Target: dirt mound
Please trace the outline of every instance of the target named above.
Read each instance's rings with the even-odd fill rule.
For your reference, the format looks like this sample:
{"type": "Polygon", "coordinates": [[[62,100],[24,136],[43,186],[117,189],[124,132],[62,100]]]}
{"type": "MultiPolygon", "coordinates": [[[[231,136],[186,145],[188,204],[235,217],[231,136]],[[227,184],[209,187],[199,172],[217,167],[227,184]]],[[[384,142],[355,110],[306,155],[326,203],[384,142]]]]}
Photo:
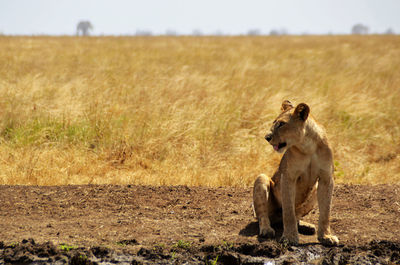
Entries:
{"type": "MultiPolygon", "coordinates": [[[[112,262],[129,264],[166,263],[212,264],[216,261],[221,264],[263,264],[270,261],[280,264],[302,261],[325,264],[368,263],[396,264],[400,262],[399,254],[400,230],[400,186],[396,185],[365,186],[361,185],[337,185],[334,195],[331,219],[331,228],[340,240],[341,245],[333,248],[325,248],[319,244],[315,235],[311,236],[300,235],[301,246],[287,248],[279,244],[276,240],[266,241],[258,237],[258,225],[252,216],[251,201],[251,188],[215,188],[178,186],[174,187],[129,186],[116,186],[108,185],[100,186],[87,185],[83,186],[62,186],[46,187],[24,186],[0,186],[0,264],[7,263],[65,264],[67,262],[75,264],[106,263],[112,262]]],[[[318,209],[306,216],[305,221],[317,224],[318,209]]],[[[277,240],[283,229],[278,227],[277,240]]]]}
{"type": "Polygon", "coordinates": [[[106,263],[130,263],[132,259],[132,255],[129,253],[119,253],[111,249],[104,247],[95,247],[89,248],[64,245],[55,246],[52,242],[37,243],[32,239],[24,239],[19,243],[15,243],[8,245],[0,244],[0,264],[73,264],[78,265],[106,263]]]}
{"type": "Polygon", "coordinates": [[[400,262],[399,256],[400,252],[400,244],[386,241],[373,241],[369,244],[364,246],[342,246],[330,248],[324,247],[318,244],[307,244],[294,247],[285,248],[275,242],[262,243],[257,245],[251,244],[245,244],[229,249],[221,249],[208,256],[208,260],[216,260],[222,264],[297,264],[301,262],[315,264],[389,264],[391,263],[396,264],[400,262]]]}
{"type": "Polygon", "coordinates": [[[229,265],[242,264],[290,264],[303,262],[317,264],[400,264],[400,243],[385,241],[373,241],[363,246],[342,246],[330,248],[324,247],[318,244],[307,244],[295,247],[286,248],[274,241],[269,241],[258,244],[240,244],[206,245],[199,247],[190,247],[174,246],[170,248],[159,246],[149,248],[143,247],[136,253],[132,253],[117,251],[104,247],[80,248],[68,249],[54,246],[51,242],[37,244],[33,239],[29,239],[9,246],[0,245],[0,264],[6,263],[17,264],[108,264],[112,263],[127,264],[214,264],[225,264],[229,265]]]}

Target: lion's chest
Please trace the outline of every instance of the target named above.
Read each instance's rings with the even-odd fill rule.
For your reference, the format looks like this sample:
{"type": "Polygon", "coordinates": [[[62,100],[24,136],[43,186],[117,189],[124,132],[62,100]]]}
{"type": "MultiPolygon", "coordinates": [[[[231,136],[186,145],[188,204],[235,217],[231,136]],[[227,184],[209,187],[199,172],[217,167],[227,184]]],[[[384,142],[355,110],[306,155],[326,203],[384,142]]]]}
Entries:
{"type": "MultiPolygon", "coordinates": [[[[295,181],[296,189],[295,204],[296,212],[301,212],[305,209],[309,210],[309,208],[315,206],[316,198],[316,192],[318,184],[317,182],[319,169],[318,165],[318,161],[311,159],[309,161],[303,169],[297,173],[296,183],[295,181]]],[[[283,177],[279,169],[274,176],[273,180],[275,183],[274,192],[274,196],[277,200],[280,206],[282,202],[281,193],[281,185],[281,177],[283,177]]]]}

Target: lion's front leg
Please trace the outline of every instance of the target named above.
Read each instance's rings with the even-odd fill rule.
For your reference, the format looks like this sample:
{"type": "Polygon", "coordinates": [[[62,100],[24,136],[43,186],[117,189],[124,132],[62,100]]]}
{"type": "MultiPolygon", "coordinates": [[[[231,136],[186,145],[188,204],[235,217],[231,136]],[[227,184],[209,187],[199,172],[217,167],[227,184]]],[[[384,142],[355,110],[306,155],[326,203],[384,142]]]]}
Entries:
{"type": "Polygon", "coordinates": [[[285,174],[281,174],[281,180],[282,208],[283,219],[284,231],[280,242],[285,242],[293,245],[297,245],[299,241],[297,222],[297,219],[295,213],[295,207],[296,185],[296,180],[289,175],[285,174]]]}
{"type": "Polygon", "coordinates": [[[317,192],[319,211],[320,213],[318,225],[318,240],[324,245],[332,246],[334,245],[338,245],[339,241],[337,237],[331,234],[330,227],[330,220],[329,222],[330,214],[331,204],[333,189],[334,184],[332,174],[330,171],[321,171],[318,186],[317,192]]]}

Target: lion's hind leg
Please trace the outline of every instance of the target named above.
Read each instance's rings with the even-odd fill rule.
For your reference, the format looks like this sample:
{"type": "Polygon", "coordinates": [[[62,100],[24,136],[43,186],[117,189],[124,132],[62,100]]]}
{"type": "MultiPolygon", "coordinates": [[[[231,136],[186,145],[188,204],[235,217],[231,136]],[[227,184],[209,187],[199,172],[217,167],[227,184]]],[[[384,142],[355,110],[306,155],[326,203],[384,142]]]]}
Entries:
{"type": "Polygon", "coordinates": [[[298,231],[300,234],[307,235],[314,235],[316,232],[316,226],[312,224],[305,222],[301,220],[298,223],[298,231]]]}
{"type": "Polygon", "coordinates": [[[255,214],[259,222],[259,235],[262,237],[272,238],[275,237],[275,230],[271,226],[270,218],[270,214],[273,210],[271,188],[273,183],[271,179],[263,174],[260,174],[257,178],[254,184],[253,193],[253,203],[255,214]]]}

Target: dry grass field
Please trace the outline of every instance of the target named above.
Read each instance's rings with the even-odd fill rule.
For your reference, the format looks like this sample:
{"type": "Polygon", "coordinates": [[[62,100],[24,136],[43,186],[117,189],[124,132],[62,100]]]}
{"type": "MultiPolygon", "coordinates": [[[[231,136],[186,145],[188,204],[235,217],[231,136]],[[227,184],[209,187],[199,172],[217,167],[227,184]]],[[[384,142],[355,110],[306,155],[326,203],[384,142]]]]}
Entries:
{"type": "Polygon", "coordinates": [[[282,37],[95,37],[86,38],[64,37],[0,37],[0,184],[54,185],[69,184],[123,184],[237,186],[250,186],[258,173],[272,174],[281,158],[263,138],[273,119],[278,114],[282,100],[287,99],[297,103],[305,102],[310,105],[313,116],[326,127],[335,156],[335,177],[337,183],[400,183],[400,36],[290,36],[282,37]]]}

